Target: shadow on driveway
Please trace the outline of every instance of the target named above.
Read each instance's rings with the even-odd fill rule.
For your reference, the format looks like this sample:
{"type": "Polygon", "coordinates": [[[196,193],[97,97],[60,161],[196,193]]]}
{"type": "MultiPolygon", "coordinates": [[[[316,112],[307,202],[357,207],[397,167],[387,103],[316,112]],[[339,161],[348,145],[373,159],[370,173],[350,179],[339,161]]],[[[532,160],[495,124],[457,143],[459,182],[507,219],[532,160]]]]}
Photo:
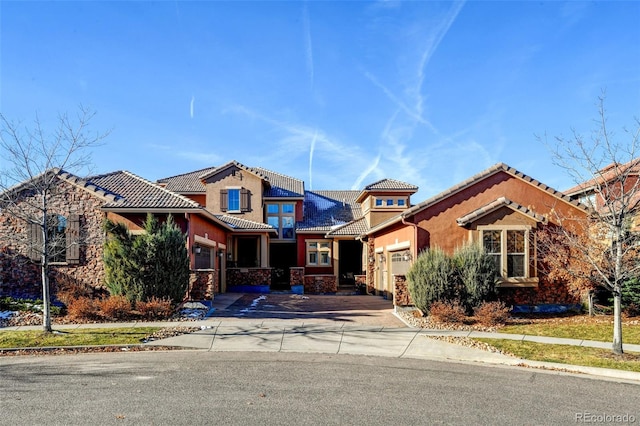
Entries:
{"type": "Polygon", "coordinates": [[[212,318],[232,317],[239,318],[274,319],[295,319],[310,323],[322,321],[350,323],[354,324],[391,327],[405,327],[405,324],[394,315],[392,302],[379,296],[361,295],[308,295],[286,294],[248,294],[226,293],[216,295],[213,302],[214,312],[208,316],[212,318]]]}

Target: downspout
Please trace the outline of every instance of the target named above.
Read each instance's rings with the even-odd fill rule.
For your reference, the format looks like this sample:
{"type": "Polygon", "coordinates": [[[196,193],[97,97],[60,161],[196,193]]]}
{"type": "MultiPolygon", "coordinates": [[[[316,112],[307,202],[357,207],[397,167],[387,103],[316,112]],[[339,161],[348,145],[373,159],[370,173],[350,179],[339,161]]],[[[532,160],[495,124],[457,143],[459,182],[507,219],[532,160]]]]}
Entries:
{"type": "Polygon", "coordinates": [[[405,215],[401,215],[401,220],[402,224],[406,226],[407,225],[412,226],[414,231],[413,240],[413,245],[414,253],[412,253],[413,259],[416,259],[418,247],[418,240],[417,242],[418,234],[418,225],[412,222],[408,222],[407,223],[405,215]]]}

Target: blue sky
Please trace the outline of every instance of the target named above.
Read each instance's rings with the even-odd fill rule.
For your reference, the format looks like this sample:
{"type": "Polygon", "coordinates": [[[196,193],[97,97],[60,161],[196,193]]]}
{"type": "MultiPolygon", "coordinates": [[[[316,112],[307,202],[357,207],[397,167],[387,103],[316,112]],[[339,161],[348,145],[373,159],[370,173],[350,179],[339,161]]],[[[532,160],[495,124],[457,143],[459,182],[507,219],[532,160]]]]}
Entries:
{"type": "Polygon", "coordinates": [[[249,166],[259,166],[304,180],[307,189],[358,189],[385,177],[417,184],[421,189],[413,201],[417,203],[501,161],[559,190],[574,185],[563,170],[551,164],[551,154],[535,135],[568,136],[573,128],[588,135],[596,118],[598,97],[605,90],[610,126],[622,137],[622,126],[632,127],[634,117],[640,117],[640,2],[542,2],[538,1],[396,2],[318,2],[110,1],[40,2],[3,0],[0,5],[0,109],[7,118],[29,121],[37,114],[46,121],[61,112],[74,112],[79,104],[93,108],[98,114],[91,124],[94,131],[112,130],[104,145],[93,150],[95,173],[125,169],[152,180],[236,160],[249,166]]]}

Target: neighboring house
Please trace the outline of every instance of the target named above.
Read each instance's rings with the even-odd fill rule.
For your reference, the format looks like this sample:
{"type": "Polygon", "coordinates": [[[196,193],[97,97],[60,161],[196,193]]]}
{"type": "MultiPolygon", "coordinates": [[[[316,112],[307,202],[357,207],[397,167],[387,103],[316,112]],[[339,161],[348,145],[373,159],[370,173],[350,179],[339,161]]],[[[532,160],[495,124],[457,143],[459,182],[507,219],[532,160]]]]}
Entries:
{"type": "MultiPolygon", "coordinates": [[[[192,245],[200,241],[224,251],[226,242],[225,236],[230,227],[192,200],[167,190],[130,172],[119,171],[83,179],[61,170],[53,170],[57,178],[56,195],[50,198],[49,215],[55,218],[57,226],[49,228],[49,232],[57,234],[57,241],[61,242],[51,265],[51,276],[54,289],[56,285],[75,284],[97,289],[103,287],[104,271],[102,259],[104,238],[103,223],[106,218],[123,223],[134,233],[142,231],[142,224],[149,212],[162,220],[169,215],[173,216],[177,225],[187,234],[192,245]],[[204,235],[200,240],[195,232],[204,235]]],[[[41,297],[39,269],[40,258],[32,248],[38,243],[39,232],[32,231],[33,226],[24,220],[8,214],[6,209],[0,212],[0,247],[1,251],[0,296],[41,297]]],[[[32,197],[27,184],[12,190],[21,196],[17,208],[29,208],[25,198],[32,197]]],[[[220,278],[209,274],[204,283],[212,288],[204,291],[215,292],[220,278]]],[[[197,259],[194,252],[191,262],[194,267],[197,259]]]]}
{"type": "Polygon", "coordinates": [[[579,295],[572,294],[562,283],[550,282],[540,272],[539,261],[536,257],[535,231],[549,225],[558,225],[555,221],[555,212],[567,217],[586,217],[587,211],[585,206],[561,193],[504,164],[498,164],[433,197],[407,209],[401,213],[369,229],[360,238],[369,242],[369,269],[368,284],[372,292],[394,295],[395,304],[410,304],[403,275],[419,252],[438,246],[451,255],[457,247],[469,241],[482,245],[488,253],[494,256],[501,272],[501,277],[498,285],[500,297],[511,304],[576,303],[579,295]]]}
{"type": "Polygon", "coordinates": [[[594,177],[564,191],[566,195],[594,209],[602,215],[624,215],[631,218],[630,224],[631,230],[640,231],[640,216],[638,212],[640,205],[640,157],[623,164],[613,163],[595,173],[594,177]]]}

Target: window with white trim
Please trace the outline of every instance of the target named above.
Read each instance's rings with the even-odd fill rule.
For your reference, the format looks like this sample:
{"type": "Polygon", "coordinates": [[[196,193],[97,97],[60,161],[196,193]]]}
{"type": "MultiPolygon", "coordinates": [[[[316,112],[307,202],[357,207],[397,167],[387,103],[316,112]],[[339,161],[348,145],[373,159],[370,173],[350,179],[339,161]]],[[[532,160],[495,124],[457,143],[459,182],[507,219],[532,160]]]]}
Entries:
{"type": "Polygon", "coordinates": [[[481,237],[482,245],[485,250],[494,260],[502,277],[508,279],[529,278],[529,229],[520,227],[496,228],[487,228],[481,230],[481,237]]]}
{"type": "Polygon", "coordinates": [[[331,262],[331,240],[307,240],[306,245],[306,262],[307,266],[330,266],[331,262]]]}

